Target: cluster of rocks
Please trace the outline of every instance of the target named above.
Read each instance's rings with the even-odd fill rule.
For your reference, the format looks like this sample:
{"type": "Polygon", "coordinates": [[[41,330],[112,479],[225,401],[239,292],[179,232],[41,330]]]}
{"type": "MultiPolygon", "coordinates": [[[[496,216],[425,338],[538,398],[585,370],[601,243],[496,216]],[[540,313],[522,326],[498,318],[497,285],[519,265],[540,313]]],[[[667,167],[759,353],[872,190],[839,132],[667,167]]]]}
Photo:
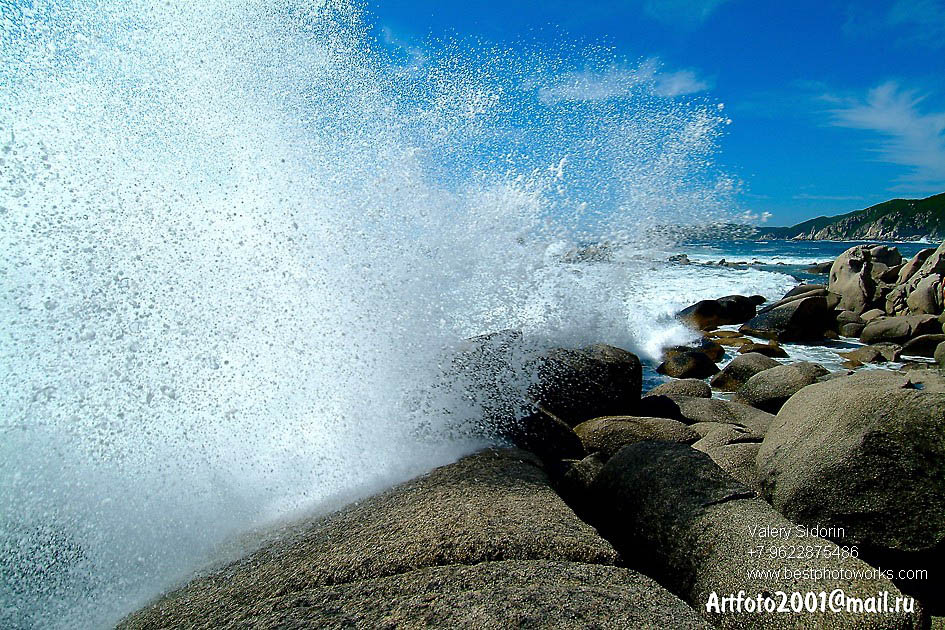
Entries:
{"type": "Polygon", "coordinates": [[[851,365],[898,358],[903,353],[941,350],[940,300],[928,298],[928,286],[941,288],[940,249],[901,264],[883,248],[853,248],[832,264],[828,285],[802,285],[770,305],[760,296],[732,296],[699,302],[681,312],[679,318],[704,334],[694,344],[667,349],[659,371],[673,379],[643,393],[643,365],[632,352],[602,344],[578,349],[535,349],[513,330],[472,339],[448,363],[452,378],[509,448],[490,448],[325,517],[299,522],[238,562],[202,573],[123,620],[120,628],[461,627],[664,628],[926,628],[932,615],[945,613],[941,598],[945,552],[945,377],[937,370],[831,372],[810,362],[789,362],[781,342],[820,340],[856,332],[866,345],[847,358],[851,365]],[[714,595],[831,592],[837,589],[858,598],[913,596],[919,603],[909,610],[782,613],[707,606],[714,595]],[[772,554],[760,532],[803,531],[815,533],[776,542],[825,550],[813,556],[772,554]],[[524,370],[535,376],[526,392],[507,385],[524,370]],[[898,569],[925,569],[927,576],[902,575],[898,569]]]}
{"type": "MultiPolygon", "coordinates": [[[[864,364],[897,361],[902,357],[934,358],[940,365],[945,365],[945,324],[943,288],[945,269],[945,244],[924,250],[905,261],[896,248],[887,246],[857,246],[849,249],[830,264],[827,284],[803,283],[769,305],[759,296],[730,296],[698,302],[682,310],[676,317],[704,335],[696,344],[667,348],[659,372],[668,376],[706,378],[720,371],[716,365],[721,359],[717,346],[727,346],[741,353],[758,353],[775,358],[787,358],[780,342],[816,343],[843,338],[855,338],[865,345],[847,352],[838,352],[845,360],[844,367],[857,368],[864,364]],[[739,324],[738,330],[716,330],[721,326],[739,324]],[[769,343],[759,344],[751,338],[767,339],[769,343]]],[[[817,268],[825,269],[828,262],[817,268]]]]}
{"type": "Polygon", "coordinates": [[[945,299],[943,292],[943,276],[945,272],[945,243],[937,248],[924,249],[908,260],[904,260],[896,248],[885,246],[856,246],[844,252],[831,266],[828,284],[825,288],[830,298],[837,301],[834,316],[839,334],[848,337],[857,337],[871,348],[847,356],[852,365],[872,362],[880,358],[887,360],[899,354],[933,358],[945,364],[945,335],[943,331],[945,299]]]}

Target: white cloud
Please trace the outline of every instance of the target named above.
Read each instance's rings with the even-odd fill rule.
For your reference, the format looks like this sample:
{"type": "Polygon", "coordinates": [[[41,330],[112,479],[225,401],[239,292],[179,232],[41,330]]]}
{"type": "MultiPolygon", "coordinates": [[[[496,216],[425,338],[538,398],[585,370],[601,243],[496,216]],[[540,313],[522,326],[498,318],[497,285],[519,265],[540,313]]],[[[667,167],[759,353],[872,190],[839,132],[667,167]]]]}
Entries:
{"type": "Polygon", "coordinates": [[[590,71],[572,72],[559,76],[555,84],[539,87],[539,99],[548,104],[566,101],[595,101],[626,97],[640,90],[644,90],[653,95],[670,98],[700,92],[709,88],[708,82],[700,78],[691,70],[681,70],[670,72],[663,71],[662,64],[658,58],[649,58],[633,68],[623,67],[615,67],[602,71],[590,71]]]}
{"type": "Polygon", "coordinates": [[[909,173],[901,178],[899,188],[917,187],[926,190],[939,190],[945,187],[945,112],[922,112],[919,107],[926,97],[914,91],[902,89],[896,82],[889,81],[870,90],[864,99],[839,99],[835,97],[824,97],[839,105],[831,111],[834,125],[874,132],[883,138],[875,149],[883,161],[909,167],[909,173]]]}
{"type": "Polygon", "coordinates": [[[720,6],[730,0],[645,0],[643,4],[643,10],[650,17],[662,22],[676,26],[694,26],[702,23],[720,6]]]}

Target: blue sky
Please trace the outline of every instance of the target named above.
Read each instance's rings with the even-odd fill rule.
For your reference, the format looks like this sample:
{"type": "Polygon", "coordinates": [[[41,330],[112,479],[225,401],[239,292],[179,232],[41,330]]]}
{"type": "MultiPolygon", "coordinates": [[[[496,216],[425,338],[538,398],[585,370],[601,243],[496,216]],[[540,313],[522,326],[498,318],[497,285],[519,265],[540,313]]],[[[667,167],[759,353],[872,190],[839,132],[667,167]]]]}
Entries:
{"type": "MultiPolygon", "coordinates": [[[[478,38],[500,45],[515,46],[524,41],[559,50],[562,38],[586,45],[603,44],[630,64],[653,63],[659,73],[655,85],[667,98],[709,98],[724,103],[732,124],[727,127],[717,161],[743,183],[739,198],[743,208],[775,225],[790,224],[818,215],[843,213],[895,197],[919,197],[945,191],[945,0],[895,0],[868,2],[841,0],[763,2],[748,0],[584,0],[486,0],[458,3],[435,0],[372,0],[368,5],[379,39],[393,46],[422,49],[431,39],[478,38]]],[[[619,77],[597,74],[587,86],[599,99],[619,77]]]]}

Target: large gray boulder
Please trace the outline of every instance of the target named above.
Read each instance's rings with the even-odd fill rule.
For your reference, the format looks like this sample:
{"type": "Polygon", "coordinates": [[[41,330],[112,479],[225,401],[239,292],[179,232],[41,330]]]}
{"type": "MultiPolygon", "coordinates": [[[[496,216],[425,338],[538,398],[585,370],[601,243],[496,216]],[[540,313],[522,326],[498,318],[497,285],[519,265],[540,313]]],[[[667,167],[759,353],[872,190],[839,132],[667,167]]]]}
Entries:
{"type": "Polygon", "coordinates": [[[803,297],[767,311],[760,313],[738,329],[740,333],[780,341],[807,341],[821,339],[827,329],[833,326],[830,310],[825,297],[803,297]]]}
{"type": "Polygon", "coordinates": [[[903,284],[909,281],[922,266],[925,262],[937,249],[933,247],[921,250],[917,253],[906,263],[902,267],[897,278],[897,284],[903,284]]]}
{"type": "Polygon", "coordinates": [[[864,558],[887,569],[929,569],[929,574],[922,579],[898,581],[900,588],[920,598],[934,613],[945,612],[941,594],[945,588],[945,576],[935,569],[945,563],[945,380],[933,370],[910,371],[907,375],[873,369],[804,388],[785,404],[764,440],[757,456],[759,482],[765,495],[778,510],[798,523],[842,528],[842,543],[858,545],[864,558]]]}
{"type": "Polygon", "coordinates": [[[763,371],[749,378],[747,382],[736,390],[733,401],[743,403],[770,413],[776,413],[789,398],[802,389],[816,382],[818,378],[826,375],[830,372],[818,364],[807,362],[800,362],[787,365],[779,365],[763,371]]]}
{"type": "Polygon", "coordinates": [[[937,365],[941,368],[945,368],[945,342],[938,344],[933,355],[934,360],[935,360],[937,365]]]}
{"type": "MultiPolygon", "coordinates": [[[[835,260],[830,270],[828,288],[831,292],[840,295],[839,308],[860,314],[882,303],[886,293],[894,286],[895,278],[890,272],[890,268],[895,268],[902,263],[901,255],[894,247],[861,245],[848,249],[835,260]]],[[[898,268],[895,274],[898,278],[898,268]]]]}
{"type": "Polygon", "coordinates": [[[313,627],[454,627],[458,626],[508,627],[528,622],[538,626],[599,627],[701,627],[691,611],[651,580],[635,572],[613,566],[619,558],[611,545],[572,512],[551,488],[549,480],[533,456],[518,450],[490,450],[467,458],[321,519],[302,522],[246,558],[201,576],[125,619],[120,628],[313,627]]]}
{"type": "Polygon", "coordinates": [[[931,274],[920,279],[911,290],[906,299],[906,303],[910,312],[914,314],[931,314],[936,315],[942,313],[943,307],[943,279],[941,275],[931,274]]]}
{"type": "Polygon", "coordinates": [[[920,628],[925,620],[922,613],[883,615],[846,612],[794,614],[720,611],[708,606],[714,596],[744,592],[749,598],[772,597],[777,591],[828,592],[842,588],[849,596],[868,597],[885,590],[894,598],[901,593],[888,579],[862,579],[852,576],[870,571],[868,566],[856,558],[844,557],[832,542],[815,537],[780,540],[776,544],[820,545],[832,552],[812,559],[771,556],[766,550],[773,544],[759,533],[797,529],[748,487],[729,476],[704,453],[680,444],[664,442],[642,442],[622,448],[602,469],[591,486],[597,508],[593,520],[603,534],[609,538],[631,566],[639,566],[684,599],[716,627],[725,629],[766,628],[879,629],[920,628]],[[761,547],[765,553],[764,561],[748,553],[761,547]],[[848,574],[833,580],[833,571],[848,574]],[[809,573],[817,569],[822,577],[809,573]]]}
{"type": "Polygon", "coordinates": [[[942,332],[941,325],[933,315],[906,315],[902,316],[877,318],[868,322],[861,334],[860,340],[866,344],[874,344],[882,342],[903,344],[915,337],[926,334],[934,334],[942,332]]]}
{"type": "Polygon", "coordinates": [[[623,417],[605,417],[593,419],[577,425],[574,429],[588,453],[600,452],[606,457],[610,457],[622,447],[628,444],[646,440],[663,440],[691,444],[701,439],[697,433],[681,422],[665,418],[621,416],[623,417]]]}
{"type": "Polygon", "coordinates": [[[735,391],[750,378],[760,372],[780,365],[778,361],[758,353],[748,353],[738,355],[709,381],[712,387],[723,391],[735,391]]]}
{"type": "Polygon", "coordinates": [[[871,370],[813,385],[800,391],[784,405],[765,437],[757,459],[764,493],[778,510],[801,523],[843,526],[849,544],[864,544],[878,548],[907,551],[931,550],[945,542],[945,379],[932,375],[911,373],[907,376],[887,371],[871,370]]]}

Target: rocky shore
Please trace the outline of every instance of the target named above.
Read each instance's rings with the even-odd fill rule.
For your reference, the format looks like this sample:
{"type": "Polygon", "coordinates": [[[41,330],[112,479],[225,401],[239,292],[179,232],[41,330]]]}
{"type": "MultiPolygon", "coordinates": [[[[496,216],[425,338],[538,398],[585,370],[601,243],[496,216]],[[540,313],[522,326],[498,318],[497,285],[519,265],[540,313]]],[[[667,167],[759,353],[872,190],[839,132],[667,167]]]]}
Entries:
{"type": "Polygon", "coordinates": [[[641,359],[626,350],[603,345],[544,351],[525,364],[534,369],[535,381],[524,400],[503,389],[503,377],[523,338],[512,330],[471,340],[450,366],[487,394],[483,405],[505,446],[485,450],[325,517],[297,524],[289,533],[233,564],[202,574],[121,621],[120,628],[417,628],[422,627],[661,628],[919,628],[942,627],[945,547],[945,336],[943,325],[945,244],[904,261],[894,247],[858,245],[831,263],[824,284],[802,284],[780,298],[729,296],[698,302],[677,315],[699,335],[695,343],[666,349],[658,371],[668,380],[644,393],[641,359]],[[845,368],[837,371],[789,357],[792,344],[837,345],[845,368]],[[822,610],[821,599],[839,591],[848,599],[835,610],[822,610]],[[797,591],[803,610],[779,613],[797,591]]]}

